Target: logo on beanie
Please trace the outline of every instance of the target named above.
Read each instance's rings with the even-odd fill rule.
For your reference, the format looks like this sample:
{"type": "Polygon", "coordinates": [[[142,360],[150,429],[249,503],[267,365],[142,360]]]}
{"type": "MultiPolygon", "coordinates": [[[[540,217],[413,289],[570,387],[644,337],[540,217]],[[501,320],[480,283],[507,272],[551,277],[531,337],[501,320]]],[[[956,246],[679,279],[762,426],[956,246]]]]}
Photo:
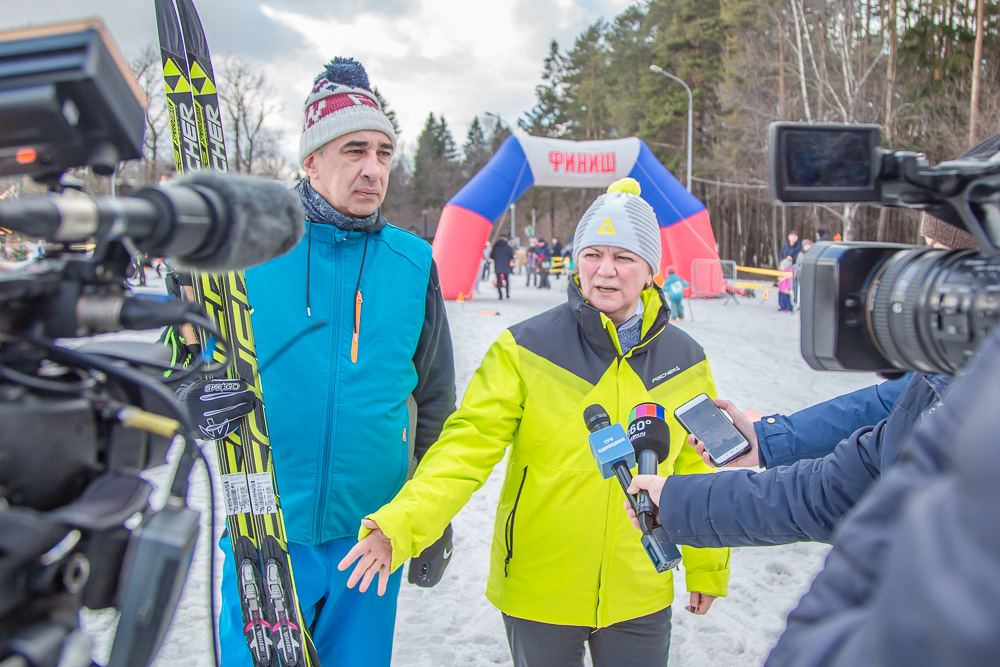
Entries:
{"type": "Polygon", "coordinates": [[[615,230],[611,223],[610,218],[608,218],[598,230],[597,233],[600,234],[616,234],[615,230]]]}

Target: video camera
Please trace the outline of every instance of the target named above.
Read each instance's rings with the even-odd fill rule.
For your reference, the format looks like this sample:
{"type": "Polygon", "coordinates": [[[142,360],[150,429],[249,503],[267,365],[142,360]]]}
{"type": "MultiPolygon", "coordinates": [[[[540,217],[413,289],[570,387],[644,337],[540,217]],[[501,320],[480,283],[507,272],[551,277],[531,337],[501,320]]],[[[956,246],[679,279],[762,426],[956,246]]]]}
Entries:
{"type": "Polygon", "coordinates": [[[816,370],[914,371],[951,374],[962,368],[1000,318],[1000,154],[996,145],[984,142],[958,159],[931,165],[922,153],[881,149],[881,129],[876,125],[781,123],[769,126],[770,187],[772,200],[786,204],[868,203],[880,207],[915,208],[969,232],[978,242],[982,251],[948,251],[908,245],[879,243],[819,242],[803,256],[800,283],[802,296],[801,349],[806,362],[816,370]]]}
{"type": "MultiPolygon", "coordinates": [[[[221,339],[221,334],[195,304],[129,296],[125,278],[135,247],[154,256],[169,255],[196,266],[239,261],[241,252],[232,253],[239,211],[234,211],[225,176],[185,184],[145,189],[130,198],[90,198],[78,193],[52,194],[0,203],[0,226],[48,241],[44,258],[0,273],[0,665],[91,665],[90,641],[78,628],[78,609],[118,608],[120,616],[109,665],[146,665],[153,659],[172,618],[191,562],[197,536],[199,513],[186,506],[187,478],[199,454],[191,419],[160,380],[166,369],[186,377],[218,371],[224,363],[175,368],[162,358],[167,348],[153,344],[55,341],[103,332],[191,323],[221,339]],[[150,486],[138,473],[165,462],[168,448],[178,434],[184,441],[165,506],[157,512],[149,508],[150,486]]],[[[88,165],[98,174],[110,174],[119,161],[140,157],[145,100],[99,21],[0,34],[0,175],[27,174],[59,193],[63,171],[88,165]]]]}

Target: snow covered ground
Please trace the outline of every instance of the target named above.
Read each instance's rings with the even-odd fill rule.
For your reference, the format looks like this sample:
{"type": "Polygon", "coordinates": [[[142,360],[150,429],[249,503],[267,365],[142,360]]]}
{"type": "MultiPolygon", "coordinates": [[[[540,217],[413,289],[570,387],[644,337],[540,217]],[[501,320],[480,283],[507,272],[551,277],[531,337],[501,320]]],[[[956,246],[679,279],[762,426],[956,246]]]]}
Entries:
{"type": "MultiPolygon", "coordinates": [[[[706,348],[720,396],[764,413],[790,412],[878,381],[872,374],[818,373],[808,367],[799,354],[799,315],[777,312],[776,290],[771,289],[767,303],[757,299],[698,301],[687,307],[688,320],[678,324],[706,348]]],[[[441,584],[430,590],[403,584],[399,598],[393,665],[420,667],[511,664],[500,614],[484,597],[493,519],[504,467],[502,463],[454,520],[455,544],[453,560],[441,584]]],[[[675,601],[671,664],[691,667],[760,665],[784,627],[784,620],[821,566],[829,547],[813,543],[777,547],[733,549],[729,597],[717,600],[708,615],[699,618],[684,611],[686,593],[675,601]]],[[[476,300],[447,303],[454,346],[460,396],[491,342],[508,326],[563,302],[566,280],[553,280],[551,291],[524,287],[524,276],[514,276],[511,300],[498,301],[491,285],[483,284],[476,300]]],[[[197,470],[192,480],[191,505],[203,511],[203,530],[181,603],[155,664],[161,667],[211,665],[207,559],[208,495],[204,473],[197,470]]],[[[105,613],[87,613],[84,626],[98,639],[94,657],[103,661],[109,650],[115,616],[105,613]]],[[[168,473],[165,467],[150,472],[150,478],[162,484],[168,473]]],[[[222,554],[216,549],[216,577],[221,577],[222,554]]],[[[216,518],[216,537],[225,524],[221,511],[216,518]]]]}

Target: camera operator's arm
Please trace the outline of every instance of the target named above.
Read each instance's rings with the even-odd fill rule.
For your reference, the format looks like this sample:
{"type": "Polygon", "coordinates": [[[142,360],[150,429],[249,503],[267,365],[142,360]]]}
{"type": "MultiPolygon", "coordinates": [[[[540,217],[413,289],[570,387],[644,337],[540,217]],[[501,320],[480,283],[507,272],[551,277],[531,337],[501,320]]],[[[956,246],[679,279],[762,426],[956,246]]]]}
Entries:
{"type": "Polygon", "coordinates": [[[811,459],[757,473],[742,470],[701,477],[667,478],[660,496],[660,519],[674,543],[698,546],[745,546],[778,544],[805,540],[828,541],[841,519],[880,475],[881,471],[898,460],[901,446],[921,416],[931,411],[947,388],[948,378],[940,376],[915,376],[910,382],[888,417],[875,426],[860,429],[838,445],[832,453],[821,459],[811,459]]]}
{"type": "Polygon", "coordinates": [[[1000,484],[996,484],[1000,458],[996,435],[1000,430],[1000,383],[1000,332],[996,331],[946,397],[904,444],[904,454],[842,526],[825,566],[788,620],[787,628],[769,658],[767,665],[821,665],[894,664],[917,666],[995,664],[1000,650],[1000,638],[994,623],[1000,611],[1000,535],[997,529],[996,509],[1000,504],[1000,484]]]}
{"type": "MultiPolygon", "coordinates": [[[[761,546],[806,541],[828,541],[841,518],[878,476],[878,465],[872,465],[871,456],[879,430],[884,422],[875,427],[860,430],[825,459],[800,461],[796,464],[762,472],[734,470],[714,475],[671,477],[664,480],[659,498],[659,517],[673,543],[698,547],[761,546]]],[[[642,488],[655,483],[644,476],[636,476],[634,485],[642,488]]]]}
{"type": "MultiPolygon", "coordinates": [[[[792,464],[802,459],[818,458],[829,454],[839,442],[860,428],[873,425],[886,418],[912,376],[909,372],[900,379],[887,381],[846,394],[788,415],[772,415],[764,417],[753,424],[759,449],[759,466],[769,468],[792,464]]],[[[740,459],[740,465],[753,465],[740,459]]]]}

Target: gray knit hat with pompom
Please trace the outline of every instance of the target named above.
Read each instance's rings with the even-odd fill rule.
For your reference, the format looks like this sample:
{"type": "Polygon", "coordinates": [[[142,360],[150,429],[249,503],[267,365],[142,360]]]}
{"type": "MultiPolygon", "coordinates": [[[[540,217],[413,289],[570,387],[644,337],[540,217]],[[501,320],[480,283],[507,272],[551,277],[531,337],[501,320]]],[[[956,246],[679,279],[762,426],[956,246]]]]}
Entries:
{"type": "Polygon", "coordinates": [[[596,199],[581,218],[574,235],[574,251],[577,256],[586,248],[594,246],[610,246],[622,248],[638,255],[649,264],[654,276],[659,273],[662,249],[660,231],[653,208],[640,196],[641,190],[639,183],[631,178],[624,178],[610,185],[607,192],[596,199]]]}
{"type": "Polygon", "coordinates": [[[395,147],[396,137],[393,125],[370,87],[368,76],[363,66],[352,58],[338,58],[331,61],[315,80],[313,88],[305,103],[303,133],[300,139],[300,162],[312,152],[332,140],[355,131],[372,130],[385,133],[395,147]]]}

